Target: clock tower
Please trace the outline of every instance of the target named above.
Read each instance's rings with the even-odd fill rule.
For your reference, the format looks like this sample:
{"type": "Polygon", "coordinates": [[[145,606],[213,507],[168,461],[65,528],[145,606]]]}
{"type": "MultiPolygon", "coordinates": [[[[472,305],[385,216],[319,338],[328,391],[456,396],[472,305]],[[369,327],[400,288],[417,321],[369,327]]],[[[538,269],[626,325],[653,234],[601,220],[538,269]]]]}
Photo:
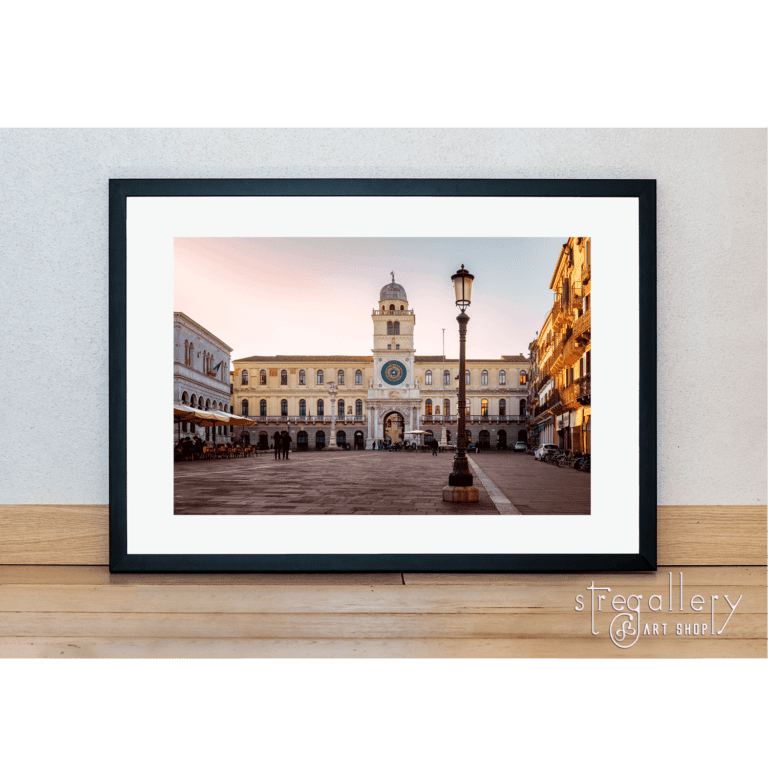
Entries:
{"type": "Polygon", "coordinates": [[[392,272],[392,281],[381,288],[378,307],[372,311],[373,331],[373,359],[374,377],[370,383],[368,398],[369,418],[369,448],[377,440],[388,438],[394,442],[412,438],[404,433],[419,428],[420,406],[419,383],[415,380],[414,311],[410,309],[405,289],[396,283],[392,272]]]}

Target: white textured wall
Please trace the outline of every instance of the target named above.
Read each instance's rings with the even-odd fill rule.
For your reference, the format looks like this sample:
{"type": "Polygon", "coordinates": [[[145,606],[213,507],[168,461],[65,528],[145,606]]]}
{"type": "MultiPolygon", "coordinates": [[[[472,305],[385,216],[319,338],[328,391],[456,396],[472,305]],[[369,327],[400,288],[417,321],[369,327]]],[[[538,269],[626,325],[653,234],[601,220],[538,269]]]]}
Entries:
{"type": "Polygon", "coordinates": [[[658,241],[659,501],[663,504],[741,504],[766,503],[766,130],[535,130],[97,130],[1,130],[2,180],[0,210],[0,423],[0,503],[106,503],[108,499],[108,413],[107,180],[111,177],[337,177],[578,178],[656,178],[658,182],[658,241]]]}

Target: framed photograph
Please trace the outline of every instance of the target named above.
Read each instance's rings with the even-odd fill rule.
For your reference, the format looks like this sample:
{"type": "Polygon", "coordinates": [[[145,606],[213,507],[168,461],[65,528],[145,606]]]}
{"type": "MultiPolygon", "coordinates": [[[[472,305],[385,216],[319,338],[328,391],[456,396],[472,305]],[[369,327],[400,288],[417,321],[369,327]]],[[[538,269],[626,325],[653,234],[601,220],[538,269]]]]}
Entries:
{"type": "Polygon", "coordinates": [[[282,180],[112,179],[110,183],[110,567],[112,571],[548,571],[647,570],[656,568],[656,185],[654,180],[282,180]]]}

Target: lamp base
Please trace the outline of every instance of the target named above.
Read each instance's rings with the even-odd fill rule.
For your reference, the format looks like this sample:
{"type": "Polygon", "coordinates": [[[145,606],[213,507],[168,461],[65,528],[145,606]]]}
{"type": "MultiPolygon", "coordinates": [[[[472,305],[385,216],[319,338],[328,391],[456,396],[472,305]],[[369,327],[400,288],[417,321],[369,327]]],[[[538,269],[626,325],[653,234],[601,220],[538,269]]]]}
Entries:
{"type": "Polygon", "coordinates": [[[473,486],[454,486],[448,485],[443,488],[443,501],[454,503],[475,503],[479,502],[479,491],[477,487],[473,486]]]}

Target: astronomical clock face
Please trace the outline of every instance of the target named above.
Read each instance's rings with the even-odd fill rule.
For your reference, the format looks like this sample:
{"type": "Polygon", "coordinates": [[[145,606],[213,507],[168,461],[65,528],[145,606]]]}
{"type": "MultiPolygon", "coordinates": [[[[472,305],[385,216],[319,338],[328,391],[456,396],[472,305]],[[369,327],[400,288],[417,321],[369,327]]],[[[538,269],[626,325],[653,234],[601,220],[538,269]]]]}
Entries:
{"type": "Polygon", "coordinates": [[[405,366],[401,363],[397,361],[388,361],[383,366],[381,370],[383,381],[390,385],[397,385],[401,383],[405,380],[407,373],[405,366]]]}

